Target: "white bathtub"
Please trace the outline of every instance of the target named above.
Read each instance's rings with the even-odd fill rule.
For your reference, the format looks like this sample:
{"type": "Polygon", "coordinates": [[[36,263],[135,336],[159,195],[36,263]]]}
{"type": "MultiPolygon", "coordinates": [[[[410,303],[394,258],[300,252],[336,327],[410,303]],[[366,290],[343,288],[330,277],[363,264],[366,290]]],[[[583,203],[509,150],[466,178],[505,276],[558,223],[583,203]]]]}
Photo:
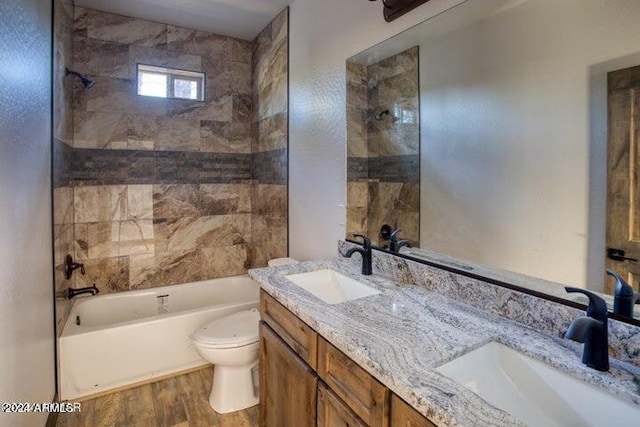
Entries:
{"type": "Polygon", "coordinates": [[[242,310],[258,307],[259,285],[245,275],[240,276],[127,292],[78,298],[72,310],[59,341],[60,367],[60,399],[65,400],[75,399],[208,364],[198,354],[189,337],[197,328],[214,319],[242,310]]]}

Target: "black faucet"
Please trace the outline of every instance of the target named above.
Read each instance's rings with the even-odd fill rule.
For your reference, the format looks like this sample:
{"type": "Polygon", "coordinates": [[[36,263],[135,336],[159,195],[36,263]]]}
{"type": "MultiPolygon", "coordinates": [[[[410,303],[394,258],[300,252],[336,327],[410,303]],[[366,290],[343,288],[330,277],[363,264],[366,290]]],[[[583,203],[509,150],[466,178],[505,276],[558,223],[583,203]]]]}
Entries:
{"type": "Polygon", "coordinates": [[[606,301],[599,296],[589,291],[579,288],[565,287],[565,290],[570,293],[581,293],[586,295],[589,299],[589,304],[586,313],[588,317],[581,317],[576,319],[572,322],[563,337],[579,342],[584,343],[582,362],[592,368],[601,371],[609,371],[608,344],[608,317],[606,301]]]}
{"type": "Polygon", "coordinates": [[[616,278],[616,283],[614,295],[614,313],[622,315],[633,319],[634,304],[638,303],[639,298],[630,285],[620,276],[611,270],[607,269],[606,272],[609,276],[616,278]]]}
{"type": "Polygon", "coordinates": [[[80,288],[76,289],[70,288],[67,289],[67,295],[68,299],[71,299],[76,296],[82,294],[88,293],[94,295],[98,294],[99,293],[99,289],[97,288],[95,284],[93,286],[89,287],[80,288]]]}
{"type": "Polygon", "coordinates": [[[398,240],[397,235],[403,230],[399,229],[393,231],[390,236],[389,239],[389,250],[392,252],[398,253],[400,249],[404,246],[411,247],[411,242],[408,240],[398,240]]]}
{"type": "Polygon", "coordinates": [[[345,257],[351,257],[356,251],[362,255],[362,275],[372,275],[372,257],[371,240],[367,237],[363,235],[358,234],[354,234],[354,237],[359,237],[363,239],[363,248],[352,248],[340,254],[345,257]]]}

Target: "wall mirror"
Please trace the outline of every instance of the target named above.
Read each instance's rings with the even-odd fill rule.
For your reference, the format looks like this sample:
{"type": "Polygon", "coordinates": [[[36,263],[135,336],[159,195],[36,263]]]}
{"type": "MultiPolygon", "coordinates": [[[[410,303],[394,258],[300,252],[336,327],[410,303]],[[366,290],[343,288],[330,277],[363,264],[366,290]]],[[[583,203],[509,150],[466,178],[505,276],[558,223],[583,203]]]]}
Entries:
{"type": "Polygon", "coordinates": [[[638,292],[640,281],[640,196],[638,134],[640,115],[640,31],[640,3],[636,0],[469,0],[347,60],[348,185],[347,198],[347,237],[358,231],[373,237],[380,248],[389,248],[388,234],[380,233],[385,223],[412,245],[399,248],[400,254],[449,265],[464,271],[529,288],[566,301],[583,302],[565,293],[562,285],[572,285],[607,294],[611,303],[615,280],[605,274],[606,268],[615,271],[638,292]],[[411,98],[391,80],[378,78],[371,71],[384,64],[398,72],[409,52],[416,52],[418,98],[411,98]],[[415,132],[392,128],[402,120],[393,107],[378,101],[398,89],[405,104],[414,106],[415,132]],[[381,129],[386,151],[402,155],[404,159],[371,159],[376,140],[372,132],[381,129]],[[414,177],[417,169],[420,178],[397,185],[394,193],[380,176],[414,177]],[[366,177],[368,188],[366,206],[363,186],[366,177]],[[393,142],[399,144],[395,149],[386,147],[393,142]],[[376,120],[388,108],[389,114],[376,120]]]}

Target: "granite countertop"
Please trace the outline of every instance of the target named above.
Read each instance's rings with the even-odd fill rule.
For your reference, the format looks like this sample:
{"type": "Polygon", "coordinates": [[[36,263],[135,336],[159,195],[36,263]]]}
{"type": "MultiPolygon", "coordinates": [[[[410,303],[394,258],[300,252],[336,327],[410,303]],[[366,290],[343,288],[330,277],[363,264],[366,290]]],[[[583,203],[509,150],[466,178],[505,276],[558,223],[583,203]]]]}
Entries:
{"type": "Polygon", "coordinates": [[[349,258],[332,260],[303,262],[299,264],[249,270],[249,274],[263,289],[386,386],[439,426],[514,426],[525,425],[509,414],[492,406],[468,389],[435,371],[437,367],[491,341],[496,341],[592,384],[606,389],[611,393],[629,402],[640,404],[640,368],[611,359],[611,371],[603,373],[587,367],[581,363],[581,346],[568,340],[543,334],[516,322],[493,315],[417,286],[399,286],[387,277],[379,275],[363,276],[359,273],[360,265],[349,258]],[[285,275],[316,270],[327,266],[383,292],[379,294],[335,305],[327,304],[286,279],[285,275]]]}

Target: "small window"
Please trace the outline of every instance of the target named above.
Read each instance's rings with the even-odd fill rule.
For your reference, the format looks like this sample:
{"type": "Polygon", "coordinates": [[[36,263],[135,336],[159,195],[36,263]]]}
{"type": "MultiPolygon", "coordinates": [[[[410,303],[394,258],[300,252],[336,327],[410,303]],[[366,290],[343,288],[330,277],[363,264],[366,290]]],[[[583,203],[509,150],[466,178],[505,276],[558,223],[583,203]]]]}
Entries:
{"type": "Polygon", "coordinates": [[[205,73],[197,72],[139,64],[137,65],[137,95],[167,98],[186,99],[193,100],[204,101],[204,93],[205,73]]]}

